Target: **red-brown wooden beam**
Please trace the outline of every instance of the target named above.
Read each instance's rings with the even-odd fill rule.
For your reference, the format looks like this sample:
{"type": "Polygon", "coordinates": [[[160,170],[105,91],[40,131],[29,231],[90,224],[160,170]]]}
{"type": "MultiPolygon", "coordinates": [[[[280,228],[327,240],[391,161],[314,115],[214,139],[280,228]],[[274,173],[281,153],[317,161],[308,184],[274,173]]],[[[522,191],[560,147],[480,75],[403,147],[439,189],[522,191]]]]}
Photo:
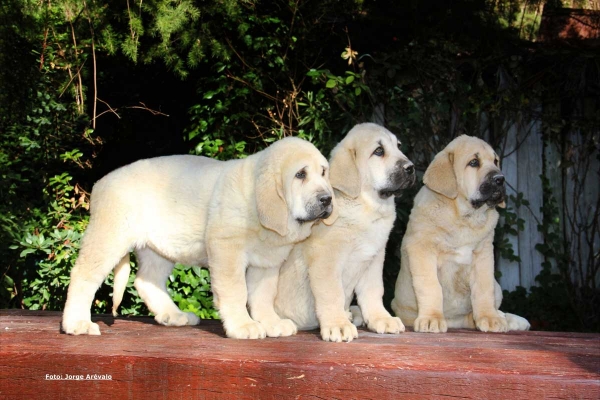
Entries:
{"type": "Polygon", "coordinates": [[[281,399],[296,398],[332,399],[381,399],[454,397],[497,399],[587,398],[600,399],[600,334],[586,334],[538,332],[495,334],[455,329],[445,334],[428,334],[409,332],[397,335],[380,335],[360,330],[358,339],[350,343],[322,342],[317,331],[302,332],[293,337],[248,341],[225,338],[220,322],[204,321],[197,327],[164,327],[155,324],[151,318],[117,318],[98,316],[92,319],[100,324],[102,336],[68,336],[59,332],[60,313],[0,310],[0,398],[72,399],[83,398],[281,399]],[[63,378],[67,376],[110,375],[111,380],[47,380],[47,375],[63,378]]]}

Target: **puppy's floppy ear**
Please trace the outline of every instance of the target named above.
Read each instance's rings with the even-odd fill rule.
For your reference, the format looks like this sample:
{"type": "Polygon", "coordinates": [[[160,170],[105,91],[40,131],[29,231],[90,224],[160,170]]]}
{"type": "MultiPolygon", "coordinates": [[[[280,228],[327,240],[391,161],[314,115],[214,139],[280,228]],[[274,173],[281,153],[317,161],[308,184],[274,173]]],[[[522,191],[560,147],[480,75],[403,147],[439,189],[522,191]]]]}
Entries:
{"type": "Polygon", "coordinates": [[[356,153],[354,149],[351,149],[342,147],[334,150],[330,163],[330,180],[332,187],[344,193],[352,198],[357,198],[360,192],[361,187],[359,171],[356,162],[356,153]]]}
{"type": "Polygon", "coordinates": [[[447,197],[454,200],[458,195],[457,181],[453,167],[454,154],[443,151],[436,155],[434,159],[425,172],[423,180],[425,185],[431,190],[447,197]]]}
{"type": "Polygon", "coordinates": [[[264,157],[267,159],[260,160],[255,181],[255,192],[258,216],[260,222],[264,227],[277,233],[282,236],[288,235],[288,209],[283,192],[283,181],[281,172],[279,168],[273,168],[272,161],[268,157],[264,157]]]}
{"type": "Polygon", "coordinates": [[[323,220],[323,223],[328,226],[332,225],[337,219],[339,215],[338,206],[338,204],[332,189],[332,211],[331,215],[327,218],[323,220]]]}

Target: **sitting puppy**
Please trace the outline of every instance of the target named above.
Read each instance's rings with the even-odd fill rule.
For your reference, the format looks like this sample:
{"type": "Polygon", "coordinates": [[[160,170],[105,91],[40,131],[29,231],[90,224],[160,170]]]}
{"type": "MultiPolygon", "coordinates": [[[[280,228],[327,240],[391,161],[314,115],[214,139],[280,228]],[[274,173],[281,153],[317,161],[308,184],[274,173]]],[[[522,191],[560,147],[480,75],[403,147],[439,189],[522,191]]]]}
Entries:
{"type": "Polygon", "coordinates": [[[120,302],[129,276],[129,251],[135,251],[139,265],[135,287],[158,323],[171,326],[194,325],[200,321],[196,315],[180,311],[167,293],[166,282],[176,262],[210,267],[215,304],[219,310],[227,336],[233,338],[260,338],[295,334],[296,328],[291,321],[282,320],[274,314],[272,301],[278,285],[272,279],[295,244],[309,236],[313,224],[320,218],[331,224],[336,218],[332,201],[333,190],[328,179],[328,162],[311,143],[297,138],[287,138],[275,143],[265,150],[240,160],[222,161],[187,155],[171,156],[142,160],[114,171],[95,183],[91,197],[91,216],[76,264],[73,269],[61,326],[67,334],[100,334],[98,325],[91,322],[90,307],[96,291],[115,266],[114,313],[120,302]],[[247,302],[251,305],[252,319],[248,313],[247,302]],[[246,272],[250,278],[247,292],[246,272]]]}
{"type": "Polygon", "coordinates": [[[383,127],[370,123],[364,123],[354,127],[332,152],[330,163],[331,167],[331,183],[334,189],[338,207],[339,216],[335,224],[328,226],[320,224],[314,226],[311,236],[305,241],[295,246],[280,272],[275,308],[279,316],[290,319],[301,329],[313,329],[320,326],[323,341],[350,341],[358,336],[356,328],[351,322],[349,308],[355,293],[363,318],[369,329],[381,333],[399,333],[405,329],[400,319],[392,317],[382,304],[383,288],[382,273],[386,243],[396,217],[394,196],[415,182],[414,166],[399,149],[399,139],[383,127]]]}
{"type": "Polygon", "coordinates": [[[493,235],[499,216],[495,206],[505,207],[504,177],[498,167],[499,159],[491,147],[480,139],[463,135],[455,139],[441,152],[435,158],[424,174],[425,186],[417,193],[401,248],[401,269],[396,285],[392,309],[404,322],[418,332],[446,332],[448,328],[477,328],[482,331],[503,332],[510,330],[528,330],[530,325],[524,318],[499,311],[502,295],[501,289],[494,277],[493,235]]]}

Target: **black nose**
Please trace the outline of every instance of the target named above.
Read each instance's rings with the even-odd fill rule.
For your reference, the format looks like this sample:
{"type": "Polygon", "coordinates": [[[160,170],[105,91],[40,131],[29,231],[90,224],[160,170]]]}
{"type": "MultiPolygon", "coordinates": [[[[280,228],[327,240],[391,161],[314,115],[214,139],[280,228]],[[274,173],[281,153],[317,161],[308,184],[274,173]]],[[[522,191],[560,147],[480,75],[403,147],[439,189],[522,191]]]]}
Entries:
{"type": "Polygon", "coordinates": [[[331,204],[332,198],[330,195],[326,194],[322,195],[321,194],[318,198],[319,202],[321,203],[323,207],[327,207],[331,204]]]}
{"type": "Polygon", "coordinates": [[[408,163],[403,166],[403,167],[406,173],[410,175],[414,173],[415,170],[414,165],[415,164],[409,163],[408,163]]]}
{"type": "Polygon", "coordinates": [[[499,174],[494,176],[493,175],[492,179],[495,185],[499,186],[503,185],[505,181],[505,177],[503,175],[499,174]]]}

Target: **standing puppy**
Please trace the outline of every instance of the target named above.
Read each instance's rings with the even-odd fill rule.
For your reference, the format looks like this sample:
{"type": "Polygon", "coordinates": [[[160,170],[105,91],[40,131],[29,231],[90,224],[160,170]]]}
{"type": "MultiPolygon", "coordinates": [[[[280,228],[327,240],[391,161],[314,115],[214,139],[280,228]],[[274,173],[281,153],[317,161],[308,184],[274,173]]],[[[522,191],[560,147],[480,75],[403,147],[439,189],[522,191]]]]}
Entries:
{"type": "Polygon", "coordinates": [[[446,332],[448,328],[477,328],[482,331],[502,332],[529,329],[529,324],[524,318],[499,311],[502,295],[501,289],[494,277],[493,235],[499,216],[495,206],[505,207],[504,177],[498,167],[499,158],[487,143],[477,138],[463,135],[455,139],[441,152],[435,158],[424,174],[425,186],[417,193],[401,248],[401,269],[396,285],[392,309],[404,322],[418,332],[446,332]]]}
{"type": "Polygon", "coordinates": [[[313,329],[320,326],[322,338],[329,341],[350,341],[358,336],[356,328],[351,322],[348,311],[355,293],[365,322],[370,329],[379,333],[398,333],[404,331],[404,326],[399,318],[392,317],[382,305],[383,291],[382,273],[386,243],[396,217],[394,196],[415,182],[414,166],[399,149],[399,142],[395,135],[382,127],[371,123],[364,123],[354,127],[332,152],[330,163],[331,167],[331,183],[335,191],[339,216],[336,222],[330,226],[319,224],[314,226],[311,236],[305,241],[295,246],[280,272],[279,283],[275,306],[277,313],[282,317],[291,319],[301,329],[313,329]]]}
{"type": "Polygon", "coordinates": [[[176,262],[210,267],[215,303],[219,310],[227,336],[234,338],[257,338],[292,335],[296,330],[293,322],[280,319],[274,312],[272,299],[277,289],[277,272],[294,245],[308,236],[315,221],[327,217],[326,223],[332,223],[335,217],[332,200],[333,191],[328,180],[328,162],[311,143],[297,138],[287,138],[275,143],[265,150],[241,160],[219,161],[197,156],[171,156],[142,160],[114,171],[96,183],[91,194],[91,216],[76,264],[73,269],[61,326],[67,334],[100,334],[98,325],[91,322],[90,307],[97,289],[114,267],[115,271],[114,313],[120,302],[129,274],[129,251],[135,251],[140,265],[134,285],[158,323],[171,326],[194,325],[200,321],[194,314],[181,312],[167,293],[166,281],[176,262]],[[247,312],[248,303],[253,319],[247,312]],[[247,291],[246,273],[249,278],[247,291]]]}

